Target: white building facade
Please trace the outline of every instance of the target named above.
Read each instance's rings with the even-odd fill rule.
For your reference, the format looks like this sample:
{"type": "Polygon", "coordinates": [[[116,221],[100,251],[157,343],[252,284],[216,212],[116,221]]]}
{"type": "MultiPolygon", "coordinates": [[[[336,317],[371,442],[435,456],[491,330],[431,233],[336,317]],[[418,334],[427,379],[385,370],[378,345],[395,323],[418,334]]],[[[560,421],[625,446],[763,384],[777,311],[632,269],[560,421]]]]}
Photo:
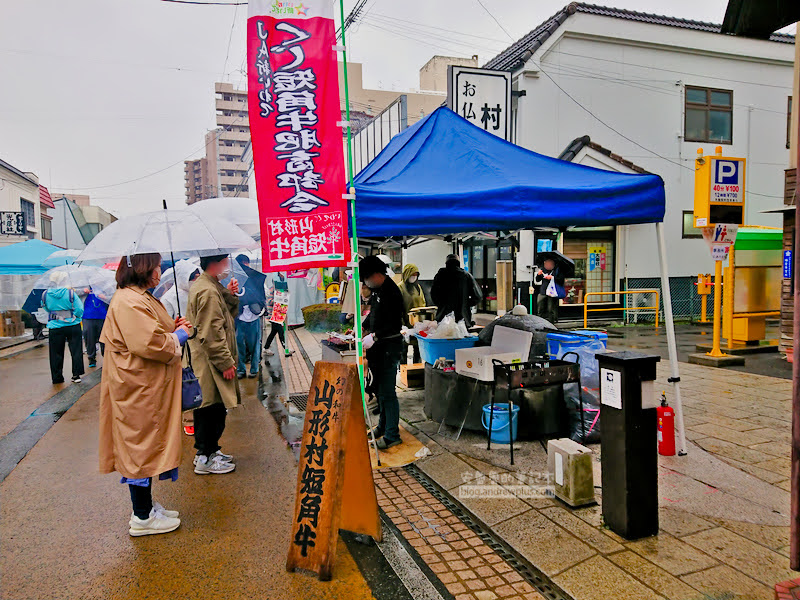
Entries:
{"type": "MultiPolygon", "coordinates": [[[[761,213],[782,205],[785,166],[788,161],[788,121],[792,92],[794,36],[776,34],[768,41],[721,35],[718,25],[572,3],[486,64],[491,69],[510,71],[513,77],[514,143],[539,153],[597,167],[625,172],[652,172],[664,178],[666,193],[665,230],[674,303],[695,301],[691,277],[714,270],[710,254],[699,233],[691,227],[694,187],[694,161],[700,148],[708,155],[721,145],[723,155],[747,158],[746,224],[781,227],[780,215],[761,213]]],[[[533,249],[549,241],[576,260],[577,273],[568,303],[583,304],[583,293],[660,285],[656,240],[652,224],[600,229],[569,230],[559,235],[555,232],[520,232],[515,250],[518,289],[527,293],[528,265],[533,263],[533,249]]],[[[468,266],[485,269],[475,277],[489,279],[493,270],[475,262],[475,252],[500,254],[503,244],[485,243],[485,247],[464,253],[468,266]]],[[[692,307],[675,305],[677,315],[689,316],[692,307]]],[[[618,300],[610,296],[595,296],[590,300],[599,303],[618,300]]]]}
{"type": "MultiPolygon", "coordinates": [[[[29,239],[42,239],[42,230],[49,225],[43,223],[43,215],[47,221],[46,209],[42,211],[38,179],[35,174],[28,172],[23,172],[5,161],[0,160],[0,212],[24,212],[27,230],[24,235],[0,235],[0,245],[6,245],[29,239]]],[[[49,239],[46,231],[45,239],[49,239]]]]}

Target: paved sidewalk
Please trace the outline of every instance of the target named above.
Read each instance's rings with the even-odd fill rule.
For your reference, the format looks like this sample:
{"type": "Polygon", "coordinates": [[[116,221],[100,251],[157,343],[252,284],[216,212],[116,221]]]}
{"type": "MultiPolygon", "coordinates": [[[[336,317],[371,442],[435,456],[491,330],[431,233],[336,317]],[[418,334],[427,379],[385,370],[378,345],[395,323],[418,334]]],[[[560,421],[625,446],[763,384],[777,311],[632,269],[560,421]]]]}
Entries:
{"type": "MultiPolygon", "coordinates": [[[[457,506],[465,508],[473,519],[501,539],[576,600],[624,599],[717,600],[725,599],[772,600],[774,584],[795,576],[788,562],[789,459],[791,380],[681,363],[689,455],[684,457],[659,457],[660,535],[630,543],[603,527],[601,505],[574,510],[542,494],[525,497],[525,486],[536,486],[547,470],[545,450],[537,443],[521,443],[516,450],[517,465],[509,467],[507,449],[485,450],[485,435],[465,431],[457,442],[437,434],[438,424],[427,419],[422,411],[423,392],[401,393],[401,414],[410,429],[433,453],[414,464],[448,493],[457,506]],[[475,497],[462,493],[464,485],[487,488],[496,498],[475,497]]],[[[519,591],[466,583],[474,578],[451,567],[451,561],[461,561],[444,544],[439,527],[452,525],[439,515],[437,502],[425,497],[403,469],[375,473],[382,508],[429,565],[439,564],[438,557],[448,553],[436,572],[459,600],[511,597],[519,591]],[[421,506],[430,503],[435,507],[428,512],[421,506]],[[416,494],[417,505],[407,500],[416,494]]],[[[660,362],[657,391],[665,390],[672,401],[667,361],[660,362]]],[[[599,445],[594,445],[597,498],[601,503],[599,445]]],[[[320,338],[305,332],[300,340],[309,348],[320,338]]],[[[495,577],[484,570],[476,579],[495,577]]]]}
{"type": "Polygon", "coordinates": [[[267,410],[256,400],[256,380],[243,380],[245,405],[230,412],[223,442],[226,451],[236,455],[237,471],[225,476],[197,476],[191,471],[192,439],[184,436],[184,458],[177,483],[155,482],[154,495],[165,506],[181,511],[182,527],[174,533],[133,539],[127,534],[130,505],[127,488],[119,483],[119,475],[98,475],[97,462],[99,385],[81,398],[47,433],[0,486],[3,541],[0,551],[3,597],[15,600],[79,599],[160,599],[195,598],[204,600],[268,598],[339,599],[372,598],[371,593],[345,545],[341,540],[332,581],[323,583],[307,575],[286,573],[285,566],[296,483],[296,463],[267,410]]]}

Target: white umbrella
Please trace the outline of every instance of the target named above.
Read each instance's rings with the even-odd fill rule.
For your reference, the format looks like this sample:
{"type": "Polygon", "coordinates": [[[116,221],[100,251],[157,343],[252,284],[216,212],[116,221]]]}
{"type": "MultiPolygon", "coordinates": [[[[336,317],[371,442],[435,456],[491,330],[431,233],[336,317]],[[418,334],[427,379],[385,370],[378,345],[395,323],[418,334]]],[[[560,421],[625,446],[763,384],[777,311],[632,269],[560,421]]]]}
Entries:
{"type": "Polygon", "coordinates": [[[245,248],[255,247],[256,243],[237,226],[222,218],[211,218],[186,210],[160,210],[120,219],[102,230],[87,246],[76,259],[76,262],[100,259],[113,259],[145,253],[190,253],[205,256],[230,253],[245,248]]]}
{"type": "Polygon", "coordinates": [[[72,264],[81,251],[79,250],[66,249],[64,250],[59,250],[54,252],[50,255],[42,262],[42,266],[47,267],[54,267],[64,265],[72,264]]]}
{"type": "Polygon", "coordinates": [[[89,287],[93,293],[104,302],[108,303],[116,290],[117,285],[114,272],[100,267],[73,264],[60,266],[49,270],[33,283],[32,290],[41,289],[70,288],[80,295],[84,295],[89,287]]]}
{"type": "Polygon", "coordinates": [[[222,218],[238,226],[250,236],[256,236],[260,234],[260,226],[258,205],[255,200],[244,197],[217,197],[203,200],[190,205],[187,210],[202,216],[212,218],[222,218]]]}

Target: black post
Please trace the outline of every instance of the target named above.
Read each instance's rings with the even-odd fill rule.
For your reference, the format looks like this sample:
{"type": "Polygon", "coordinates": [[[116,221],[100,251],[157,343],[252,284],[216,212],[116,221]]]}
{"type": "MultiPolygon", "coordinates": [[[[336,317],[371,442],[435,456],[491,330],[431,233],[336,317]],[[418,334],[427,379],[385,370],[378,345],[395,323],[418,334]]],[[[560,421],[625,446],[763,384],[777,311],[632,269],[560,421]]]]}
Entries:
{"type": "Polygon", "coordinates": [[[601,441],[602,495],[602,508],[604,520],[611,530],[627,539],[635,539],[658,534],[657,400],[652,382],[656,379],[656,364],[661,357],[627,351],[597,354],[600,371],[602,437],[601,441]]]}

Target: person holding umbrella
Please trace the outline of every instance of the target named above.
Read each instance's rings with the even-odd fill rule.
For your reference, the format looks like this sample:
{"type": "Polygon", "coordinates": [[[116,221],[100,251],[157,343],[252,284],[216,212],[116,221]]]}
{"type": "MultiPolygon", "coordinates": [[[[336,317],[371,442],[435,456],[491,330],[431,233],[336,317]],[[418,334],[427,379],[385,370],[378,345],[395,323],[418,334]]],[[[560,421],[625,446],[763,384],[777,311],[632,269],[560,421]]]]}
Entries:
{"type": "Polygon", "coordinates": [[[42,297],[42,305],[48,314],[49,346],[49,354],[52,384],[56,385],[64,382],[63,369],[65,345],[69,347],[72,365],[72,383],[80,383],[84,371],[81,324],[84,308],[82,300],[69,283],[69,276],[63,271],[53,270],[49,276],[52,286],[44,291],[42,297]]]}
{"type": "Polygon", "coordinates": [[[571,276],[574,272],[574,261],[556,250],[538,253],[537,262],[541,261],[543,265],[536,273],[539,285],[539,296],[537,302],[537,314],[555,326],[558,320],[559,300],[567,296],[564,288],[565,278],[571,276]]]}
{"type": "Polygon", "coordinates": [[[191,325],[185,318],[171,318],[162,304],[147,289],[157,286],[161,273],[161,256],[155,252],[124,257],[116,274],[119,289],[112,297],[100,338],[106,349],[101,382],[99,447],[100,473],[121,473],[121,483],[128,484],[133,508],[129,523],[129,534],[134,537],[166,533],[181,526],[178,512],[165,509],[152,499],[152,481],[154,477],[175,480],[182,455],[180,426],[182,405],[181,348],[190,335],[191,325]]]}
{"type": "Polygon", "coordinates": [[[200,257],[203,272],[190,289],[188,302],[187,317],[195,326],[197,335],[188,342],[193,358],[194,370],[202,390],[202,406],[194,410],[195,446],[197,452],[194,472],[199,475],[228,473],[236,469],[233,456],[221,452],[219,441],[224,431],[227,411],[241,404],[240,390],[236,376],[237,362],[237,351],[235,319],[238,314],[238,281],[232,277],[226,289],[220,282],[230,276],[230,262],[227,254],[200,257]]]}

